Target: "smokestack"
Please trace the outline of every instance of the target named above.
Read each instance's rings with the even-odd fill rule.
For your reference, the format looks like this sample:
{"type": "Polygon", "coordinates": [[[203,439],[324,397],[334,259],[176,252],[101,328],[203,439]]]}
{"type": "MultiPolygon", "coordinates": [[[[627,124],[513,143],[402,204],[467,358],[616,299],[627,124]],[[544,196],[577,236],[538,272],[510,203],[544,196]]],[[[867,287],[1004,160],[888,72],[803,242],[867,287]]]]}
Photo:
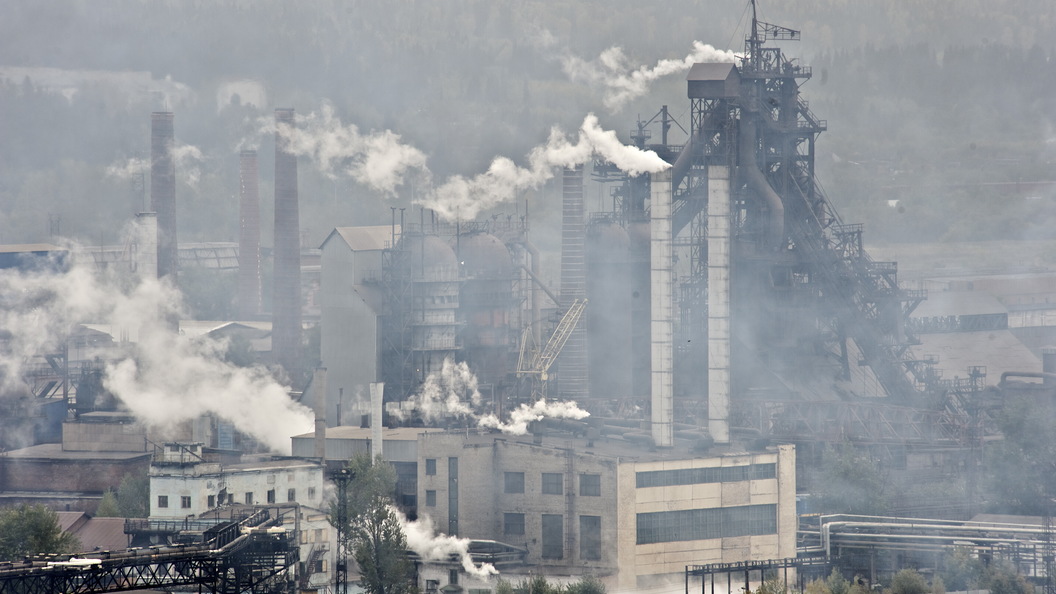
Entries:
{"type": "Polygon", "coordinates": [[[729,166],[708,166],[707,236],[708,360],[708,407],[709,431],[716,444],[726,444],[730,442],[729,430],[731,334],[730,321],[730,254],[732,247],[729,166]]]}
{"type": "Polygon", "coordinates": [[[133,250],[131,261],[135,272],[141,278],[158,278],[158,248],[157,244],[158,238],[158,227],[156,213],[137,213],[135,220],[133,250]]]}
{"type": "MultiPolygon", "coordinates": [[[[583,186],[583,165],[578,165],[573,168],[564,168],[562,185],[563,197],[561,270],[561,306],[568,308],[575,299],[587,298],[586,291],[585,232],[583,186]]],[[[585,324],[579,324],[569,336],[558,361],[560,390],[562,397],[581,399],[589,395],[586,333],[585,324]]]]}
{"type": "Polygon", "coordinates": [[[241,319],[252,319],[259,315],[261,310],[260,216],[258,181],[258,160],[256,151],[247,150],[240,153],[240,220],[238,288],[239,310],[241,319]]]}
{"type": "Polygon", "coordinates": [[[371,455],[372,459],[383,455],[383,421],[382,417],[383,413],[384,382],[375,382],[370,383],[371,411],[370,417],[371,437],[371,455]]]}
{"type": "Polygon", "coordinates": [[[672,174],[670,170],[652,174],[651,186],[650,230],[651,234],[650,252],[651,268],[651,377],[651,421],[653,441],[657,447],[673,447],[673,339],[674,317],[674,271],[672,225],[672,174]]]}
{"type": "Polygon", "coordinates": [[[325,412],[326,410],[326,368],[320,367],[315,369],[312,384],[314,396],[315,430],[315,448],[314,455],[321,460],[325,461],[326,451],[326,431],[327,425],[325,412]]]}
{"type": "Polygon", "coordinates": [[[274,284],[272,310],[273,315],[272,348],[274,358],[293,378],[299,370],[301,331],[299,215],[297,165],[296,156],[289,151],[289,134],[295,125],[293,109],[275,109],[275,164],[274,284]]]}
{"type": "Polygon", "coordinates": [[[151,207],[157,216],[158,237],[157,244],[157,274],[159,278],[171,277],[175,282],[178,264],[175,190],[175,170],[173,153],[174,143],[174,115],[170,112],[152,112],[151,117],[151,207]]]}

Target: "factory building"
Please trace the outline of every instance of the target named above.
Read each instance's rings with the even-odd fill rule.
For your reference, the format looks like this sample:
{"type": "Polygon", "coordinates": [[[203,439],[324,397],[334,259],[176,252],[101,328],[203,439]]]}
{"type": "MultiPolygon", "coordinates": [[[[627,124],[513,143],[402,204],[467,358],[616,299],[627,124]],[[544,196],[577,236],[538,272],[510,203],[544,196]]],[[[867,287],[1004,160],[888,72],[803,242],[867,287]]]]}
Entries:
{"type": "Polygon", "coordinates": [[[494,540],[528,550],[526,561],[548,575],[599,575],[617,589],[642,588],[679,577],[687,564],[795,557],[795,454],[792,446],[780,446],[761,451],[694,452],[688,442],[673,450],[649,451],[617,438],[599,437],[590,440],[562,434],[515,437],[472,431],[422,433],[419,439],[418,516],[428,515],[442,532],[463,537],[494,540]]]}

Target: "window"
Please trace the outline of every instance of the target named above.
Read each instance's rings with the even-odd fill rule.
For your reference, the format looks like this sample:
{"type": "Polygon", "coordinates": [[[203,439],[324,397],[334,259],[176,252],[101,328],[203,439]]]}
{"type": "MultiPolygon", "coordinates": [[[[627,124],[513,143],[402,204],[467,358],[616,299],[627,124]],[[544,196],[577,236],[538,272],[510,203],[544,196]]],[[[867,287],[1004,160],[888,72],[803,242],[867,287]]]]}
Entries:
{"type": "Polygon", "coordinates": [[[269,489],[266,494],[267,503],[271,504],[276,503],[276,494],[274,489],[269,489]]]}
{"type": "Polygon", "coordinates": [[[592,560],[596,561],[601,559],[601,516],[580,516],[580,558],[583,560],[592,560]]]}
{"type": "Polygon", "coordinates": [[[436,490],[426,490],[426,503],[425,501],[426,506],[433,507],[436,505],[436,490]]]}
{"type": "Polygon", "coordinates": [[[708,483],[771,479],[776,478],[776,463],[736,466],[700,468],[692,468],[673,470],[640,472],[636,473],[636,485],[639,488],[708,483]]]}
{"type": "Polygon", "coordinates": [[[456,585],[458,584],[459,577],[457,569],[449,569],[449,584],[456,585]]]}
{"type": "Polygon", "coordinates": [[[163,495],[159,495],[157,500],[158,502],[158,508],[168,508],[168,496],[163,495]]]}
{"type": "Polygon", "coordinates": [[[439,590],[439,580],[426,580],[426,586],[425,590],[426,594],[436,594],[439,590]]]}
{"type": "Polygon", "coordinates": [[[245,495],[245,504],[248,505],[252,505],[253,503],[253,493],[248,491],[245,495]]]}
{"type": "Polygon", "coordinates": [[[425,459],[426,465],[425,474],[431,476],[436,474],[436,459],[425,459]]]}
{"type": "Polygon", "coordinates": [[[309,500],[313,500],[315,499],[316,491],[315,487],[309,487],[308,490],[308,498],[309,500]]]}
{"type": "Polygon", "coordinates": [[[563,519],[561,515],[549,514],[542,514],[542,544],[541,557],[547,559],[563,559],[563,519]]]}
{"type": "Polygon", "coordinates": [[[637,514],[636,524],[636,544],[649,544],[663,542],[697,540],[777,533],[777,506],[772,504],[721,508],[697,509],[637,514]]]}
{"type": "Polygon", "coordinates": [[[504,493],[511,494],[524,493],[524,472],[504,472],[504,493]]]}
{"type": "Polygon", "coordinates": [[[294,502],[296,499],[296,490],[293,488],[289,488],[291,489],[288,489],[287,497],[287,501],[290,502],[294,502]]]}
{"type": "Polygon", "coordinates": [[[542,494],[548,494],[559,495],[563,494],[563,475],[560,473],[542,473],[542,494]]]}
{"type": "Polygon", "coordinates": [[[580,474],[580,490],[579,494],[582,496],[601,496],[601,487],[600,474],[580,474]]]}
{"type": "Polygon", "coordinates": [[[181,509],[187,509],[191,508],[191,496],[181,496],[181,509]]]}
{"type": "Polygon", "coordinates": [[[216,496],[214,495],[209,495],[207,499],[207,507],[211,509],[215,507],[216,507],[216,496]]]}
{"type": "Polygon", "coordinates": [[[511,536],[523,536],[525,533],[525,517],[523,513],[504,513],[503,516],[504,535],[511,536]]]}

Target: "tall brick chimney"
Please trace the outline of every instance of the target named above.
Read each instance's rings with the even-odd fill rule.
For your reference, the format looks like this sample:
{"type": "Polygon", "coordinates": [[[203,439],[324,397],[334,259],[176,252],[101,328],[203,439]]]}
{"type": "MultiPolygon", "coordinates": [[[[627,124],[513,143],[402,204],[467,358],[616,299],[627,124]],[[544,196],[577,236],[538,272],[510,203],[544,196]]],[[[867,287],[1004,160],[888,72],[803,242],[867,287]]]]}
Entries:
{"type": "Polygon", "coordinates": [[[170,277],[175,282],[178,265],[175,184],[175,167],[173,154],[174,142],[174,117],[172,112],[152,112],[151,117],[151,209],[156,213],[158,230],[157,253],[158,260],[157,269],[158,278],[170,277]]]}
{"type": "Polygon", "coordinates": [[[240,223],[239,246],[238,299],[240,318],[244,320],[252,319],[260,315],[262,307],[261,300],[260,222],[260,211],[258,181],[258,159],[256,151],[247,150],[240,153],[240,223]]]}
{"type": "Polygon", "coordinates": [[[300,371],[301,323],[300,250],[297,157],[288,150],[289,143],[288,134],[295,126],[293,108],[275,110],[276,131],[275,136],[275,182],[274,267],[272,349],[275,362],[282,366],[292,378],[300,371]]]}

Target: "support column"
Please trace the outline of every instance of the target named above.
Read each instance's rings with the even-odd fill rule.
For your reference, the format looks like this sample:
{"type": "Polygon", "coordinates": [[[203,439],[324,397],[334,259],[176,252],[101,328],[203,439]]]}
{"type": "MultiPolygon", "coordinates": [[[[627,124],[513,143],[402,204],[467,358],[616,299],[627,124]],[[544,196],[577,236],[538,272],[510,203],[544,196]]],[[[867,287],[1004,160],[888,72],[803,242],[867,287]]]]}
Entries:
{"type": "Polygon", "coordinates": [[[707,288],[708,310],[708,415],[710,436],[719,444],[730,443],[729,426],[730,375],[730,276],[731,220],[729,166],[708,166],[707,244],[708,248],[707,261],[708,284],[707,288]]]}

